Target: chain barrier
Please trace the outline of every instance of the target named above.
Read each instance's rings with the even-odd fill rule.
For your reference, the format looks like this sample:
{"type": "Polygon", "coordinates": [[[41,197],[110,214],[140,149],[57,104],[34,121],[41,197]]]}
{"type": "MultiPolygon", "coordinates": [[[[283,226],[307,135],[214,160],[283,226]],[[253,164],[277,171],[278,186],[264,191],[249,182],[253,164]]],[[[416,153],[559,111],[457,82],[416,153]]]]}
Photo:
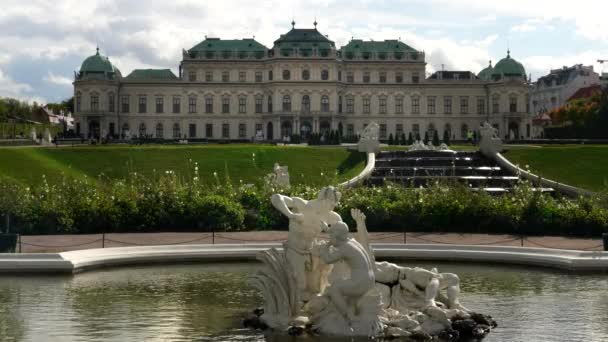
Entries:
{"type": "Polygon", "coordinates": [[[101,242],[102,240],[103,239],[99,239],[92,241],[78,244],[68,245],[42,245],[30,243],[23,242],[21,239],[20,243],[21,245],[25,245],[34,247],[47,248],[66,248],[77,247],[85,245],[93,244],[94,243],[101,242]]]}
{"type": "Polygon", "coordinates": [[[595,249],[600,249],[601,252],[603,247],[604,247],[603,244],[598,244],[600,245],[595,246],[582,249],[582,250],[586,251],[597,250],[595,249]]]}
{"type": "Polygon", "coordinates": [[[371,242],[385,240],[398,237],[402,239],[404,234],[402,233],[397,233],[395,234],[387,234],[383,236],[377,237],[379,236],[374,236],[373,238],[369,238],[371,242]]]}
{"type": "MultiPolygon", "coordinates": [[[[521,239],[518,237],[516,238],[501,240],[492,242],[476,243],[465,243],[468,245],[477,246],[490,245],[501,244],[511,242],[518,241],[521,239]]],[[[457,243],[449,243],[430,239],[421,237],[422,236],[426,234],[421,234],[414,237],[415,238],[423,241],[428,242],[439,244],[445,244],[452,245],[457,243]]]]}
{"type": "Polygon", "coordinates": [[[208,235],[194,239],[185,241],[171,243],[151,244],[145,244],[129,242],[115,240],[107,238],[104,241],[111,242],[127,245],[140,246],[144,246],[165,245],[176,245],[187,244],[207,239],[212,237],[213,234],[208,234],[208,235]]]}
{"type": "Polygon", "coordinates": [[[227,237],[222,235],[216,234],[215,235],[216,238],[220,238],[232,241],[247,242],[262,242],[260,243],[267,242],[280,242],[288,240],[286,238],[274,239],[242,239],[227,237]]]}

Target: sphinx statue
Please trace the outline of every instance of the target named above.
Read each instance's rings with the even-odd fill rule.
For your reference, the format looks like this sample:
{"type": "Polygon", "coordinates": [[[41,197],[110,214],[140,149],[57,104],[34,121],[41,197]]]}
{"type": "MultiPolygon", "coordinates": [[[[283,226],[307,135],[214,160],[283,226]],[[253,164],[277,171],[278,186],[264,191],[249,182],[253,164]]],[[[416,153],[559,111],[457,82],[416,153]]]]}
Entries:
{"type": "Polygon", "coordinates": [[[484,122],[480,129],[480,140],[479,144],[480,150],[484,155],[488,156],[492,156],[497,153],[502,152],[503,148],[503,144],[502,141],[498,135],[498,130],[488,123],[488,122],[484,122]]]}
{"type": "Polygon", "coordinates": [[[375,153],[379,151],[380,147],[379,134],[379,125],[374,122],[370,122],[364,129],[361,133],[359,141],[357,146],[359,152],[371,153],[375,153]]]}
{"type": "Polygon", "coordinates": [[[277,194],[272,196],[271,202],[281,213],[289,218],[288,238],[281,250],[273,248],[259,253],[258,258],[266,267],[256,273],[251,279],[251,284],[261,291],[265,301],[263,309],[258,312],[259,320],[266,326],[276,331],[287,331],[293,334],[307,334],[333,336],[384,337],[410,337],[422,340],[441,336],[457,340],[458,335],[482,338],[496,325],[491,317],[471,312],[460,303],[460,278],[454,273],[441,273],[436,269],[429,270],[417,267],[407,267],[391,263],[377,261],[367,231],[365,214],[357,209],[351,209],[350,214],[356,224],[356,231],[351,234],[348,226],[334,210],[342,196],[336,188],[324,187],[319,193],[317,199],[309,200],[277,194]]]}

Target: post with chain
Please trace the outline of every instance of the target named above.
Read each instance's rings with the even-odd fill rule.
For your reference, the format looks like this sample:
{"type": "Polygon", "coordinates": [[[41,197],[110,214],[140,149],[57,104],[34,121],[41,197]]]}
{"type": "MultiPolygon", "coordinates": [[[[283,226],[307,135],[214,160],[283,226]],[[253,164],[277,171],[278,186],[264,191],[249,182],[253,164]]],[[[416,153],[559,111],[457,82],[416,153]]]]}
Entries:
{"type": "Polygon", "coordinates": [[[102,248],[105,248],[105,232],[103,232],[102,235],[102,248]]]}
{"type": "Polygon", "coordinates": [[[608,251],[608,233],[603,233],[603,243],[604,251],[608,251]]]}
{"type": "Polygon", "coordinates": [[[21,238],[21,234],[18,234],[18,253],[22,253],[22,247],[21,238]]]}
{"type": "Polygon", "coordinates": [[[406,244],[407,244],[407,233],[405,230],[403,233],[403,243],[406,244]]]}
{"type": "Polygon", "coordinates": [[[524,247],[524,236],[522,236],[524,235],[520,236],[521,243],[521,247],[524,247]]]}

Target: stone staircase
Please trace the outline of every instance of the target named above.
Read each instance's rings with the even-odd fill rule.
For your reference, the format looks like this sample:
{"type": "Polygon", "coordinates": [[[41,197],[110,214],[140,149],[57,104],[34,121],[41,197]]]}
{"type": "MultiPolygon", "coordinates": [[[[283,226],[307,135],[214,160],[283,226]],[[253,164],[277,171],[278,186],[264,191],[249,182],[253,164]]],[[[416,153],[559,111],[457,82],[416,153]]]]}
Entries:
{"type": "MultiPolygon", "coordinates": [[[[486,157],[479,152],[457,152],[449,150],[419,150],[417,151],[383,151],[376,154],[376,162],[371,177],[367,180],[367,184],[373,186],[382,184],[386,181],[401,184],[406,187],[413,188],[425,187],[437,181],[444,182],[454,181],[465,185],[477,190],[483,190],[495,194],[499,194],[509,192],[519,180],[519,176],[502,168],[492,159],[486,157]]],[[[553,192],[552,188],[537,188],[536,191],[553,192]]]]}

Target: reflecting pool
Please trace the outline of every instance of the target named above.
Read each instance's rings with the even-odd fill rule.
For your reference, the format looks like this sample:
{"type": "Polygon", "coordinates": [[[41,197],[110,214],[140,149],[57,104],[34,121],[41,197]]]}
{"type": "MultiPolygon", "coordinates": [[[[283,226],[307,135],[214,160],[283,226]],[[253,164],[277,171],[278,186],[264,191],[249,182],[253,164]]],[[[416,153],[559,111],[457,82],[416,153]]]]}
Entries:
{"type": "MultiPolygon", "coordinates": [[[[240,327],[240,319],[245,312],[261,305],[262,297],[247,284],[247,277],[262,266],[256,263],[218,263],[129,267],[99,270],[72,276],[0,276],[0,341],[247,341],[279,340],[254,333],[240,327]]],[[[485,341],[492,342],[541,341],[608,341],[608,274],[573,274],[543,269],[494,265],[435,263],[418,263],[407,264],[429,268],[436,265],[440,271],[458,273],[462,279],[462,303],[471,309],[492,315],[499,325],[485,341]]]]}

